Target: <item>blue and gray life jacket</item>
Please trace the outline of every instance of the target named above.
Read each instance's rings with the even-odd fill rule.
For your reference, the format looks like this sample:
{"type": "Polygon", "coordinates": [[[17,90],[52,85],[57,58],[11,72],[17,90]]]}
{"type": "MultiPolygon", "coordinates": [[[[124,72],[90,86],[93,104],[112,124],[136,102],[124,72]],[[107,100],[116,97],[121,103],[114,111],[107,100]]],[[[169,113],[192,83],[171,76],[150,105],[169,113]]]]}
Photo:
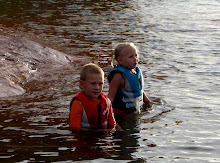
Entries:
{"type": "Polygon", "coordinates": [[[136,67],[136,70],[137,74],[134,74],[129,70],[119,65],[118,66],[109,72],[107,78],[109,83],[110,83],[113,77],[116,72],[120,72],[124,77],[125,81],[125,85],[124,88],[118,89],[118,90],[112,103],[112,107],[114,108],[121,109],[125,109],[138,110],[138,112],[143,104],[143,85],[144,85],[142,72],[141,71],[139,67],[136,67]]]}

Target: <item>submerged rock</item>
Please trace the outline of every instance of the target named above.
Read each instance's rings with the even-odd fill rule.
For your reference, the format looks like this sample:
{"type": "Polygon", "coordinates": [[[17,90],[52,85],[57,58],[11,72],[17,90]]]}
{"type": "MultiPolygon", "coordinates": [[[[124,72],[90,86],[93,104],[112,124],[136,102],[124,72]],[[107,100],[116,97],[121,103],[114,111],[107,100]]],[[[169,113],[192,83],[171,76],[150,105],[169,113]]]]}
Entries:
{"type": "Polygon", "coordinates": [[[22,84],[31,78],[32,75],[37,74],[39,68],[46,65],[46,67],[61,66],[68,65],[74,60],[69,56],[63,53],[48,47],[40,45],[39,43],[26,39],[28,38],[20,37],[16,36],[8,34],[8,35],[0,31],[0,97],[4,97],[23,94],[26,91],[22,88],[22,84]]]}

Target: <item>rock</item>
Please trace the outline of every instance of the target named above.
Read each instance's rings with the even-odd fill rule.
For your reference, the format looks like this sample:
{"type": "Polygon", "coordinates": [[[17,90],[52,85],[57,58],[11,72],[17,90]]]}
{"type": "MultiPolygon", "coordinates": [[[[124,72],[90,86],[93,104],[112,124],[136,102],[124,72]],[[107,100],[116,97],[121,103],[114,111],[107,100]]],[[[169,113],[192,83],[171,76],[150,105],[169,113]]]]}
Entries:
{"type": "Polygon", "coordinates": [[[39,68],[43,66],[48,65],[46,67],[60,66],[69,64],[74,61],[71,57],[63,53],[48,47],[40,45],[39,43],[29,40],[26,38],[8,34],[8,35],[0,31],[0,97],[4,97],[23,94],[26,91],[22,88],[22,84],[32,77],[32,75],[37,73],[39,68]]]}

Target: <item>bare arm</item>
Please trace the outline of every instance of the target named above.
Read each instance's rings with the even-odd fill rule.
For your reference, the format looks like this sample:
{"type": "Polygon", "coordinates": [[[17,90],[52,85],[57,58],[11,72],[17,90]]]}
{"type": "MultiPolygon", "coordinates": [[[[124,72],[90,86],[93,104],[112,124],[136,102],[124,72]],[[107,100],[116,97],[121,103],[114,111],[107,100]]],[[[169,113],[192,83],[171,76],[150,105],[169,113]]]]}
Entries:
{"type": "Polygon", "coordinates": [[[117,91],[120,87],[121,86],[124,84],[124,77],[119,73],[115,73],[109,85],[109,91],[108,95],[107,95],[110,100],[113,101],[115,97],[117,91]]]}
{"type": "Polygon", "coordinates": [[[144,103],[148,103],[153,104],[153,103],[146,95],[144,91],[143,95],[143,99],[144,103]]]}

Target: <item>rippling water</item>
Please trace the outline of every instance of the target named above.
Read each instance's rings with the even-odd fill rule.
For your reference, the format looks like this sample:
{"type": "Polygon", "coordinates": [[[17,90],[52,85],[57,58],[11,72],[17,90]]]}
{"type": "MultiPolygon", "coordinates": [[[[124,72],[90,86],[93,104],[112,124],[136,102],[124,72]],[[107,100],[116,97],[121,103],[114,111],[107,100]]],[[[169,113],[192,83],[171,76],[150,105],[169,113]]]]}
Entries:
{"type": "MultiPolygon", "coordinates": [[[[104,133],[95,132],[89,133],[71,133],[68,129],[68,105],[71,98],[79,91],[78,84],[78,72],[82,63],[73,67],[66,66],[57,68],[50,68],[47,64],[45,69],[40,70],[39,77],[24,84],[25,94],[8,98],[1,98],[0,143],[1,147],[0,154],[0,162],[8,161],[39,162],[50,162],[63,161],[67,162],[85,160],[109,161],[164,162],[220,162],[220,124],[220,93],[220,18],[220,2],[216,0],[147,0],[105,1],[79,0],[75,1],[31,0],[16,1],[8,0],[1,0],[0,5],[0,23],[10,31],[25,33],[26,37],[36,38],[40,42],[73,56],[80,56],[85,58],[86,62],[94,62],[99,64],[106,72],[110,70],[110,56],[114,43],[128,41],[134,42],[140,49],[140,65],[145,77],[145,90],[150,98],[159,103],[140,115],[127,115],[119,122],[125,130],[124,132],[104,133]]],[[[103,92],[107,93],[108,87],[107,83],[103,92]]]]}

